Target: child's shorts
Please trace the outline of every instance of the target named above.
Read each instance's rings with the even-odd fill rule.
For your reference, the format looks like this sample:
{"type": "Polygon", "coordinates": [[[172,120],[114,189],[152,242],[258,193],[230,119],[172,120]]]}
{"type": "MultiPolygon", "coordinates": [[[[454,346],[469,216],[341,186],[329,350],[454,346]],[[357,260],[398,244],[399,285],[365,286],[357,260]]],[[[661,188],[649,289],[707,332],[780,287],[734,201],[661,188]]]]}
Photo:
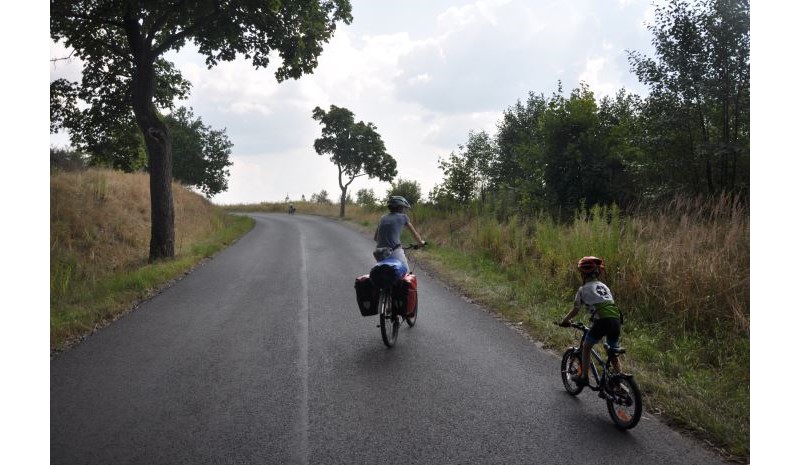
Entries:
{"type": "Polygon", "coordinates": [[[621,331],[621,324],[618,318],[610,317],[612,318],[604,318],[594,321],[586,337],[586,341],[593,345],[601,341],[604,336],[607,342],[610,347],[619,347],[619,339],[621,331]]]}

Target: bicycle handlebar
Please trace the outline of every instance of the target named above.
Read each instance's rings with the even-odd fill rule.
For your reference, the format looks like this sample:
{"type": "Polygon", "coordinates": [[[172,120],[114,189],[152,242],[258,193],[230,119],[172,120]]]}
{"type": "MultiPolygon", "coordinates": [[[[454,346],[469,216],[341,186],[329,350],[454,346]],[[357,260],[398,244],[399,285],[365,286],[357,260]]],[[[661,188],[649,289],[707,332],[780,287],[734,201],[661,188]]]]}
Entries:
{"type": "MultiPolygon", "coordinates": [[[[584,331],[588,330],[588,328],[581,322],[570,322],[570,327],[584,331]]],[[[555,324],[555,325],[563,327],[560,322],[557,321],[553,323],[555,324]]]]}
{"type": "Polygon", "coordinates": [[[404,250],[408,250],[411,249],[416,250],[425,247],[427,244],[427,242],[423,242],[422,244],[410,244],[406,246],[402,246],[403,251],[404,250]]]}

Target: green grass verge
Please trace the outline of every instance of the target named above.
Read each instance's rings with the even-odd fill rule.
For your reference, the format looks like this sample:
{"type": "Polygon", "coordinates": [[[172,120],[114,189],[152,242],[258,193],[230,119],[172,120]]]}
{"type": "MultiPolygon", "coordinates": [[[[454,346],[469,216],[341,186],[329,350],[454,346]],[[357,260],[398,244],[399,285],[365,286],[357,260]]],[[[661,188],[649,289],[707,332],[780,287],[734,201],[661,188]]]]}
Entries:
{"type": "Polygon", "coordinates": [[[104,326],[129,310],[138,302],[150,296],[177,278],[185,274],[202,260],[215,254],[252,229],[255,223],[253,219],[245,216],[223,215],[220,227],[213,236],[200,243],[193,244],[188,251],[172,260],[152,263],[144,263],[140,266],[101,277],[91,282],[76,282],[71,284],[69,292],[56,303],[51,305],[50,329],[51,339],[50,344],[51,352],[61,351],[98,328],[104,326]]]}
{"type": "MultiPolygon", "coordinates": [[[[669,323],[642,325],[628,319],[623,326],[622,343],[629,350],[622,362],[624,370],[634,373],[645,394],[646,409],[670,424],[688,431],[694,436],[711,444],[730,460],[747,462],[749,458],[749,340],[731,339],[722,335],[713,341],[699,335],[672,333],[669,323]]],[[[487,255],[477,255],[450,247],[433,247],[420,251],[420,258],[444,279],[457,286],[462,293],[493,310],[524,329],[547,348],[559,353],[568,346],[577,343],[576,332],[555,326],[553,322],[561,319],[571,308],[574,293],[580,283],[576,280],[574,288],[565,289],[562,283],[549,280],[547,273],[536,273],[521,266],[502,265],[487,255]]],[[[553,376],[558,376],[558,361],[554,357],[553,376]]]]}

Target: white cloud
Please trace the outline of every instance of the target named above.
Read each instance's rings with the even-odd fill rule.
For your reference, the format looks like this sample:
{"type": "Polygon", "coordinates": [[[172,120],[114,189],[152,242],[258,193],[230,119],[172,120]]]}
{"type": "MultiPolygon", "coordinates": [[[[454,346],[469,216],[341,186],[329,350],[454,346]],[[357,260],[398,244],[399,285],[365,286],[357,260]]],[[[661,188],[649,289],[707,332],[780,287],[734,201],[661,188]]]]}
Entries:
{"type": "Polygon", "coordinates": [[[615,87],[613,82],[608,80],[604,81],[601,75],[605,69],[608,62],[608,58],[599,56],[587,59],[585,70],[580,74],[579,79],[582,82],[586,82],[595,94],[596,98],[601,98],[615,93],[615,87]]]}

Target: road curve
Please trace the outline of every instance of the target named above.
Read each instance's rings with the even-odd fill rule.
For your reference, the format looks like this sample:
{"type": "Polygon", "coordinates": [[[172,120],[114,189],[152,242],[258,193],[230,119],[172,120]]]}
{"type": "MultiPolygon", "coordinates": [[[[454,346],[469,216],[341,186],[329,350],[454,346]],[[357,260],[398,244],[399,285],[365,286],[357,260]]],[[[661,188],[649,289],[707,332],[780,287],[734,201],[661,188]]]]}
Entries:
{"type": "Polygon", "coordinates": [[[353,281],[372,266],[372,241],[337,221],[304,215],[252,214],[257,224],[251,232],[177,283],[123,318],[51,361],[50,380],[51,416],[51,464],[576,464],[723,464],[719,458],[646,414],[635,429],[625,433],[613,427],[604,403],[591,392],[571,398],[560,385],[559,358],[540,349],[478,307],[464,300],[419,268],[420,314],[416,327],[402,326],[396,347],[388,349],[382,344],[376,317],[361,317],[355,304],[353,281]]]}

